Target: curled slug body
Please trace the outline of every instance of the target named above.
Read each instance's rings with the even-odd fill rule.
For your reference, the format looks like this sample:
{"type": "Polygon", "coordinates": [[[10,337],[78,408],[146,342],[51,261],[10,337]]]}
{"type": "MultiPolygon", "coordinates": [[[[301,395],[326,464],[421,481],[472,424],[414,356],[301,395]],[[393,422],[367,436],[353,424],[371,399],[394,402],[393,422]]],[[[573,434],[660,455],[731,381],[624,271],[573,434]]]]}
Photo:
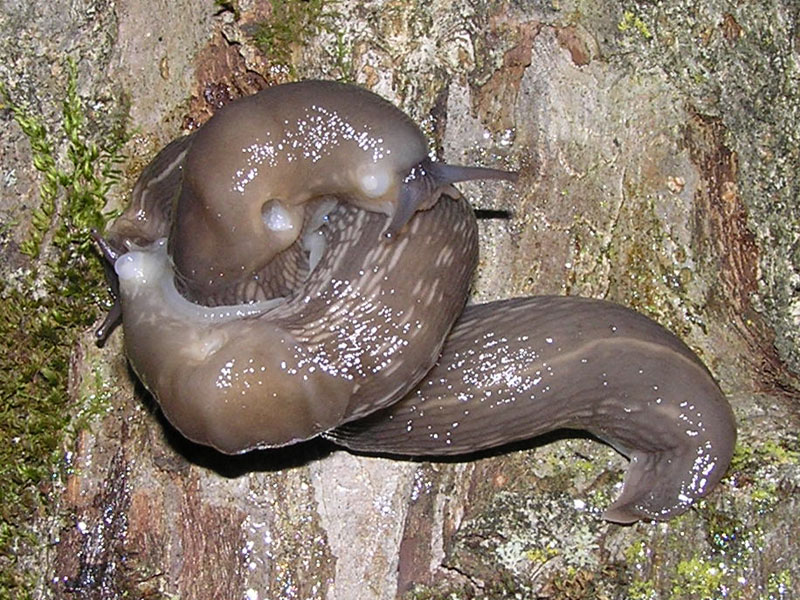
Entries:
{"type": "Polygon", "coordinates": [[[544,296],[509,300],[467,307],[449,336],[438,363],[411,394],[387,408],[329,433],[328,438],[353,450],[405,455],[455,455],[486,449],[563,428],[586,430],[607,442],[631,460],[621,496],[604,512],[605,519],[625,523],[641,519],[665,519],[685,511],[693,501],[709,492],[724,474],[732,455],[736,434],[731,408],[703,364],[680,340],[651,320],[629,309],[607,302],[580,298],[544,296]]]}
{"type": "Polygon", "coordinates": [[[281,252],[297,242],[303,223],[305,202],[319,196],[337,196],[355,206],[392,217],[384,227],[389,234],[397,234],[416,211],[430,208],[445,190],[455,195],[450,184],[469,179],[496,178],[514,180],[517,174],[499,170],[446,165],[429,160],[427,139],[408,117],[384,99],[359,87],[324,81],[307,81],[275,86],[227,105],[188,139],[177,142],[159,161],[165,168],[157,187],[169,189],[178,165],[182,178],[173,209],[168,248],[182,281],[184,292],[201,303],[208,294],[220,294],[243,277],[260,271],[281,252]]]}
{"type": "Polygon", "coordinates": [[[435,363],[446,335],[462,308],[477,257],[477,231],[468,206],[462,199],[439,203],[410,222],[401,240],[387,240],[382,234],[386,217],[341,204],[330,210],[320,231],[327,247],[313,273],[290,297],[234,306],[206,307],[188,301],[178,293],[164,241],[126,253],[117,260],[127,357],[138,376],[158,400],[167,418],[188,438],[230,453],[288,444],[309,438],[355,418],[361,417],[402,397],[435,363]],[[407,259],[415,247],[424,247],[431,260],[427,267],[433,281],[422,285],[415,262],[407,259]],[[448,236],[441,236],[441,227],[448,229],[448,236]]]}
{"type": "Polygon", "coordinates": [[[730,461],[736,431],[731,410],[705,367],[681,341],[645,317],[606,302],[568,298],[527,298],[463,308],[477,257],[476,218],[450,183],[472,177],[514,179],[513,173],[430,162],[420,131],[397,108],[364,90],[321,81],[275,87],[225,108],[200,130],[167,146],[145,170],[134,191],[133,204],[111,228],[107,253],[117,272],[126,351],[133,368],[158,401],[168,419],[187,437],[230,454],[291,443],[321,434],[353,450],[420,456],[468,453],[564,427],[587,429],[632,459],[622,495],[605,513],[607,519],[620,522],[677,515],[716,484],[730,461]]]}

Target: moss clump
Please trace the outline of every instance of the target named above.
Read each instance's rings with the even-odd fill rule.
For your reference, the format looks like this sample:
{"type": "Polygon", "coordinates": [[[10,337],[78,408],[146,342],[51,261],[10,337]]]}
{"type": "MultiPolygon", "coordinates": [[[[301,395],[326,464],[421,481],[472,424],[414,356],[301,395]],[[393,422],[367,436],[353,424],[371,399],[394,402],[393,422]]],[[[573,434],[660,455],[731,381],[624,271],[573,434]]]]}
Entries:
{"type": "Polygon", "coordinates": [[[700,598],[710,598],[716,595],[722,595],[721,585],[723,580],[723,573],[708,561],[695,557],[689,559],[681,561],[677,564],[670,597],[677,599],[700,598]]]}
{"type": "Polygon", "coordinates": [[[789,568],[779,572],[769,574],[768,579],[766,595],[762,595],[763,600],[782,600],[790,597],[792,585],[792,577],[789,568]]]}
{"type": "Polygon", "coordinates": [[[652,39],[652,34],[649,28],[643,20],[632,11],[625,11],[617,27],[620,32],[636,31],[646,40],[652,39]]]}
{"type": "MultiPolygon", "coordinates": [[[[707,600],[726,597],[740,598],[740,590],[729,586],[734,575],[719,567],[718,562],[695,555],[668,566],[668,580],[666,571],[660,573],[658,568],[645,578],[638,573],[630,579],[626,596],[632,600],[649,600],[662,597],[666,600],[707,600]],[[659,591],[659,587],[668,581],[667,588],[659,591]]],[[[626,558],[631,565],[649,562],[650,558],[639,552],[641,559],[634,557],[634,553],[626,552],[626,558]]],[[[639,544],[634,544],[631,548],[638,548],[639,544]]]]}
{"type": "Polygon", "coordinates": [[[291,62],[291,49],[294,44],[301,44],[309,38],[324,30],[330,25],[330,21],[338,16],[336,12],[329,10],[329,6],[336,3],[329,0],[310,0],[302,2],[298,2],[291,0],[271,0],[272,13],[269,21],[258,26],[253,36],[254,41],[267,56],[275,62],[287,65],[291,62]]]}
{"type": "Polygon", "coordinates": [[[346,79],[350,71],[348,55],[341,32],[334,27],[334,23],[341,15],[333,9],[339,0],[307,0],[300,2],[293,0],[270,0],[272,10],[270,20],[260,24],[254,29],[252,36],[254,42],[274,65],[286,67],[291,75],[295,75],[292,60],[292,52],[294,48],[302,45],[314,36],[324,31],[336,35],[337,42],[334,51],[336,65],[342,73],[342,77],[346,79]]]}
{"type": "Polygon", "coordinates": [[[635,580],[630,586],[627,591],[627,597],[631,600],[658,600],[659,596],[657,591],[651,582],[642,580],[635,580]]]}
{"type": "Polygon", "coordinates": [[[238,0],[214,0],[214,4],[218,11],[219,12],[223,12],[227,11],[231,12],[234,16],[234,18],[238,19],[240,15],[240,11],[239,4],[238,0]]]}
{"type": "Polygon", "coordinates": [[[92,242],[86,234],[93,228],[102,228],[112,214],[103,212],[107,192],[119,179],[118,165],[120,161],[119,151],[124,139],[124,122],[120,122],[113,139],[101,145],[87,141],[84,134],[85,120],[82,103],[77,93],[77,69],[74,62],[70,62],[66,95],[62,105],[63,131],[68,141],[67,152],[69,167],[62,169],[57,166],[55,153],[47,129],[40,119],[21,104],[15,103],[9,96],[4,86],[0,85],[0,97],[30,142],[34,166],[42,175],[43,180],[40,186],[40,205],[32,213],[32,227],[28,238],[21,246],[21,252],[33,258],[38,258],[45,234],[52,233],[52,243],[57,251],[77,250],[83,255],[92,242]],[[57,216],[59,221],[57,227],[54,222],[57,216]]]}
{"type": "Polygon", "coordinates": [[[784,438],[743,441],[737,443],[729,471],[729,476],[740,490],[749,494],[750,502],[757,513],[762,514],[773,509],[786,494],[779,489],[779,483],[786,472],[796,468],[800,461],[800,441],[795,437],[788,436],[784,438]]]}
{"type": "Polygon", "coordinates": [[[0,85],[0,98],[30,142],[34,167],[41,173],[40,204],[34,212],[28,237],[20,249],[31,258],[30,267],[15,273],[0,284],[0,360],[2,367],[0,374],[0,597],[25,597],[24,587],[30,583],[17,567],[20,558],[34,549],[37,541],[30,527],[32,517],[43,512],[46,500],[58,478],[58,465],[63,454],[64,440],[74,426],[70,413],[68,386],[70,357],[80,335],[97,319],[102,303],[97,293],[104,291],[103,267],[88,235],[92,228],[102,229],[112,215],[105,210],[107,192],[119,179],[120,149],[125,140],[123,119],[116,126],[110,139],[95,144],[86,132],[83,104],[77,92],[77,66],[69,61],[66,95],[62,105],[62,128],[66,143],[65,160],[60,160],[55,151],[56,143],[40,117],[10,97],[4,86],[0,85]]]}

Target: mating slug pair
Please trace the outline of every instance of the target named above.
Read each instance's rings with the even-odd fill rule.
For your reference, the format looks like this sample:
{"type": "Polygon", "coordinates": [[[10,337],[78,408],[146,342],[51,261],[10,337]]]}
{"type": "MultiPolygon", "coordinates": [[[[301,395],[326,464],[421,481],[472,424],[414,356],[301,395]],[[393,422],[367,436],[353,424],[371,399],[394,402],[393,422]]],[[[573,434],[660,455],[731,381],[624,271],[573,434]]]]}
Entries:
{"type": "Polygon", "coordinates": [[[732,410],[704,365],[681,341],[654,322],[630,310],[604,301],[565,297],[522,298],[464,307],[477,258],[477,231],[474,214],[451,183],[487,177],[515,181],[517,174],[489,169],[452,166],[429,160],[426,139],[408,117],[388,102],[360,88],[330,82],[310,81],[276,86],[226,106],[198,131],[170,143],[145,170],[134,188],[132,204],[112,226],[102,246],[118,277],[118,303],[98,335],[107,336],[112,322],[121,315],[128,361],[173,425],[190,439],[230,454],[283,445],[322,435],[352,450],[426,456],[468,453],[562,428],[584,428],[631,459],[621,496],[604,512],[605,519],[624,523],[642,519],[664,519],[682,512],[716,485],[730,462],[736,435],[732,410]]]}

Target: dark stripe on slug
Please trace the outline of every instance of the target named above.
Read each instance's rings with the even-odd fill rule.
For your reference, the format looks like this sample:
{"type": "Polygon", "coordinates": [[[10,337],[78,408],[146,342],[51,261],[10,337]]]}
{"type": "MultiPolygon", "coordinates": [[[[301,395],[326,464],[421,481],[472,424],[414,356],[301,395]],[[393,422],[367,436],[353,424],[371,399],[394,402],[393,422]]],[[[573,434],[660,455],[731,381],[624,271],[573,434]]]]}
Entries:
{"type": "Polygon", "coordinates": [[[163,148],[141,173],[133,189],[131,203],[125,211],[112,225],[107,235],[110,241],[120,248],[124,247],[124,241],[133,242],[139,245],[148,245],[170,234],[173,205],[182,185],[185,158],[194,138],[194,133],[175,139],[163,148]]]}

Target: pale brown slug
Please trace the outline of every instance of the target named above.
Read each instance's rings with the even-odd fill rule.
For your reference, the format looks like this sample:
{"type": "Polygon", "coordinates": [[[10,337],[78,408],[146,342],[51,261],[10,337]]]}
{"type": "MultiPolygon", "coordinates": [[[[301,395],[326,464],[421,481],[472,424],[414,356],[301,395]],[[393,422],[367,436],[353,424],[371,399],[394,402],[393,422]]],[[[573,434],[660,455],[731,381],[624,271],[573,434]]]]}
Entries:
{"type": "Polygon", "coordinates": [[[386,217],[341,203],[331,208],[324,203],[315,208],[330,212],[324,229],[327,248],[312,275],[288,297],[235,306],[204,307],[187,300],[176,290],[164,239],[143,249],[134,249],[115,260],[121,294],[126,353],[137,375],[158,400],[167,418],[188,438],[231,454],[304,440],[400,399],[434,365],[445,337],[463,307],[477,256],[477,231],[466,203],[460,199],[437,204],[411,221],[399,240],[388,240],[383,234],[386,217]],[[431,261],[425,265],[431,280],[419,278],[419,265],[407,256],[414,247],[424,247],[431,261]]]}
{"type": "Polygon", "coordinates": [[[397,233],[416,211],[429,208],[452,183],[469,179],[515,179],[517,174],[499,170],[449,165],[429,160],[427,141],[417,126],[406,115],[384,99],[361,88],[328,81],[307,81],[275,86],[227,105],[195,133],[175,142],[158,160],[162,168],[149,185],[171,191],[178,169],[182,171],[169,234],[169,250],[186,292],[197,299],[216,293],[262,268],[297,240],[302,226],[305,201],[320,196],[339,196],[355,206],[392,217],[385,227],[387,234],[397,233]]]}
{"type": "Polygon", "coordinates": [[[620,497],[603,513],[605,519],[625,523],[641,519],[665,519],[685,511],[693,501],[709,492],[724,474],[733,452],[736,433],[731,408],[702,362],[681,341],[650,319],[621,306],[604,301],[573,297],[542,296],[507,300],[467,307],[448,337],[440,359],[412,393],[390,407],[327,434],[330,439],[353,450],[404,455],[457,455],[490,448],[563,428],[586,430],[605,441],[631,460],[620,497]]]}
{"type": "Polygon", "coordinates": [[[505,171],[443,165],[429,159],[424,137],[405,115],[384,100],[360,88],[320,81],[276,86],[230,105],[195,133],[169,144],[145,171],[135,187],[132,205],[112,227],[104,248],[117,273],[127,356],[137,374],[157,399],[168,419],[188,438],[229,453],[288,444],[321,434],[353,450],[419,456],[468,453],[564,427],[586,429],[631,458],[623,493],[604,515],[617,522],[673,517],[712,489],[729,465],[736,436],[732,410],[705,367],[680,340],[644,316],[610,303],[573,298],[534,297],[463,308],[477,255],[475,216],[450,183],[469,178],[516,178],[505,171]]]}

